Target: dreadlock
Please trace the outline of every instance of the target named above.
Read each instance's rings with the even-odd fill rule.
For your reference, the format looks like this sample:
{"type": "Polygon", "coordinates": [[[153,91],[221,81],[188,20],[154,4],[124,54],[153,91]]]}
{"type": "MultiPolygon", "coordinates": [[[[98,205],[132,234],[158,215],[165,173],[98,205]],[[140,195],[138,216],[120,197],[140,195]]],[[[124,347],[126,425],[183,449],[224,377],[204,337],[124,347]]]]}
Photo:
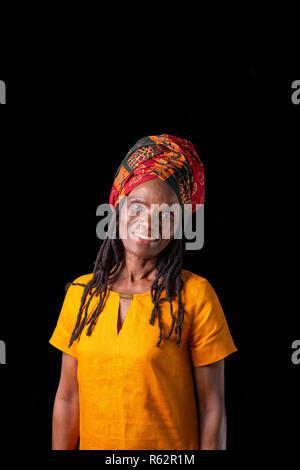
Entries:
{"type": "MultiPolygon", "coordinates": [[[[87,284],[68,283],[65,288],[65,292],[72,285],[79,285],[84,287],[79,310],[75,326],[70,339],[69,348],[76,339],[79,341],[81,333],[85,325],[89,325],[86,333],[87,337],[91,335],[97,319],[101,312],[107,293],[108,280],[119,268],[124,259],[124,246],[119,237],[119,203],[114,213],[114,217],[116,230],[115,234],[116,238],[106,237],[102,243],[94,264],[93,277],[87,284]],[[99,298],[98,305],[88,320],[87,319],[88,308],[91,301],[94,296],[99,298]],[[87,296],[90,296],[86,304],[87,296]]],[[[160,314],[159,304],[165,301],[169,301],[172,320],[172,324],[166,339],[170,337],[173,331],[176,317],[173,313],[172,299],[177,295],[178,300],[177,321],[177,325],[175,328],[175,333],[179,332],[179,338],[176,344],[179,348],[181,340],[181,331],[184,318],[184,310],[181,298],[181,291],[183,287],[183,282],[181,278],[181,273],[183,257],[183,251],[182,240],[173,238],[160,254],[157,266],[157,272],[156,277],[151,287],[151,298],[154,305],[149,323],[153,325],[156,315],[158,320],[158,324],[160,331],[159,340],[156,346],[159,347],[162,339],[162,326],[160,314]],[[167,297],[160,299],[161,292],[165,287],[167,297]]],[[[109,227],[108,236],[111,232],[109,227]]]]}

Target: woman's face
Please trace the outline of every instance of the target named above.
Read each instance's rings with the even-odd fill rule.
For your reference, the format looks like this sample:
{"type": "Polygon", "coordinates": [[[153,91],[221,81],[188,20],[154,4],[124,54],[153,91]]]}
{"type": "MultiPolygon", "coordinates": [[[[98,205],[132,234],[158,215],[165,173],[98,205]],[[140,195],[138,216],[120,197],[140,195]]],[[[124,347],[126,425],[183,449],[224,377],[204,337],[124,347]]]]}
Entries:
{"type": "Polygon", "coordinates": [[[156,177],[155,179],[142,183],[134,188],[128,195],[127,199],[121,209],[120,216],[120,234],[125,250],[137,256],[145,258],[152,258],[159,254],[170,242],[176,231],[180,217],[176,218],[174,213],[171,209],[172,204],[178,204],[175,206],[178,216],[179,201],[176,194],[167,183],[156,177]],[[155,239],[144,239],[146,237],[155,239]],[[154,204],[158,205],[156,208],[154,204]]]}

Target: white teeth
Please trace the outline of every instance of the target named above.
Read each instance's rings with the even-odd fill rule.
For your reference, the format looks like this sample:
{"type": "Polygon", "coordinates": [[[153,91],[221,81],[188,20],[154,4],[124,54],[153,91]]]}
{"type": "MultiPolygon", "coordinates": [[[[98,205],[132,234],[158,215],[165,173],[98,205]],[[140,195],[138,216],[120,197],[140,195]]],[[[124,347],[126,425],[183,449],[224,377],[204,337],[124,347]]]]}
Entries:
{"type": "Polygon", "coordinates": [[[146,240],[150,240],[154,241],[156,240],[155,238],[147,237],[143,235],[136,233],[133,234],[135,235],[146,240]]]}

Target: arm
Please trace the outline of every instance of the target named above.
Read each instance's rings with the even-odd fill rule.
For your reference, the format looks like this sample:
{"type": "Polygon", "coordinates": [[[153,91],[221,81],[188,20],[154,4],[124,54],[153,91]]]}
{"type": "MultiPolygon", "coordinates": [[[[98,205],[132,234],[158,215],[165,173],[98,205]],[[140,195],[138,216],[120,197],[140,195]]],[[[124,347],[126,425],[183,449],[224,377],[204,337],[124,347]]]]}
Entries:
{"type": "Polygon", "coordinates": [[[200,437],[199,450],[226,450],[226,415],[224,395],[224,359],[221,360],[204,366],[195,367],[194,369],[199,409],[199,415],[200,425],[199,429],[200,437]]]}
{"type": "Polygon", "coordinates": [[[78,393],[77,370],[77,359],[63,352],[62,359],[62,364],[60,380],[57,391],[54,404],[52,426],[52,450],[75,450],[79,436],[79,406],[78,393]]]}

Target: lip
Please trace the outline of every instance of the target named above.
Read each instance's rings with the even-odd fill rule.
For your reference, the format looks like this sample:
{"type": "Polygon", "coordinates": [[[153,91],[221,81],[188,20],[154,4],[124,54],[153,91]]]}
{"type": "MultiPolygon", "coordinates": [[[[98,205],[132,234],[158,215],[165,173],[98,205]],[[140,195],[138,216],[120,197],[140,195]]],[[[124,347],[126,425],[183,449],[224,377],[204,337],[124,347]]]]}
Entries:
{"type": "Polygon", "coordinates": [[[136,242],[147,245],[152,245],[157,243],[160,242],[161,239],[152,239],[154,240],[145,239],[139,236],[137,233],[133,232],[131,234],[131,238],[135,240],[136,242]]]}

